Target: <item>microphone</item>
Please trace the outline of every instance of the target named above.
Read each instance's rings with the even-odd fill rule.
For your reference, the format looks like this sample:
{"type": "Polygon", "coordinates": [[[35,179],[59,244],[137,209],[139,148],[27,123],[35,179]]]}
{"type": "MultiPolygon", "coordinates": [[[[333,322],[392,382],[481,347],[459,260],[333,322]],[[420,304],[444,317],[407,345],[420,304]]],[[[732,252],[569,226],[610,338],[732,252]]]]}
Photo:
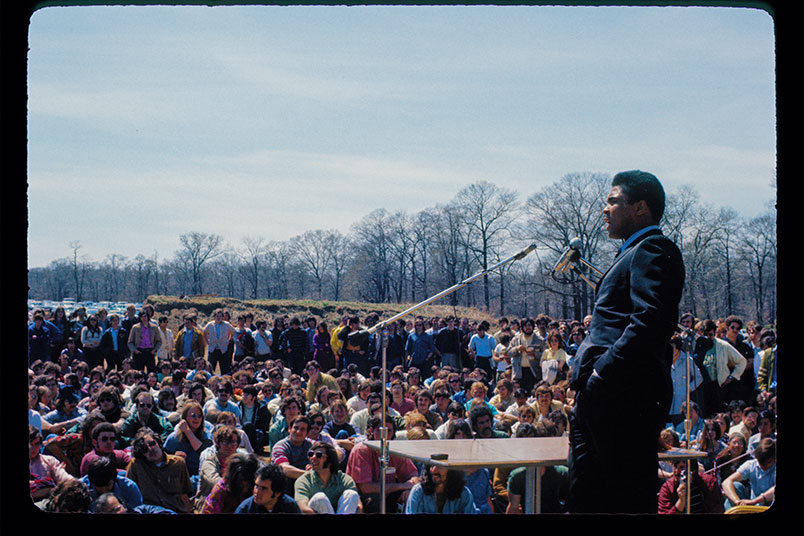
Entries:
{"type": "Polygon", "coordinates": [[[565,273],[580,259],[581,255],[580,250],[582,246],[582,239],[576,237],[571,240],[567,249],[562,254],[553,269],[553,273],[565,273]]]}

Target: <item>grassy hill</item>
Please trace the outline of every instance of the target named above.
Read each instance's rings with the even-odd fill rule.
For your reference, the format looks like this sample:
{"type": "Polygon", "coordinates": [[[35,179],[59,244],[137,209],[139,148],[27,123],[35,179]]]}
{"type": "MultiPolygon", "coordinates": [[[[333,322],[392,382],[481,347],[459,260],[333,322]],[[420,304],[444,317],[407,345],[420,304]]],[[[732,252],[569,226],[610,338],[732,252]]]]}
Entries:
{"type": "MultiPolygon", "coordinates": [[[[211,314],[215,309],[222,308],[229,311],[233,320],[238,314],[251,312],[256,319],[262,318],[268,321],[269,330],[272,326],[274,318],[284,315],[290,318],[299,317],[302,321],[305,317],[313,316],[326,322],[330,328],[339,324],[342,315],[355,315],[363,319],[370,313],[377,313],[382,321],[406,310],[416,304],[402,304],[322,301],[306,300],[240,300],[215,296],[170,296],[152,295],[143,302],[153,305],[158,315],[166,315],[169,319],[169,326],[175,334],[183,324],[182,317],[188,313],[196,313],[199,327],[203,327],[211,318],[211,314]]],[[[487,320],[492,326],[496,324],[496,319],[485,312],[475,308],[454,307],[436,302],[411,313],[406,319],[417,315],[428,316],[449,316],[466,317],[477,320],[487,320]]]]}

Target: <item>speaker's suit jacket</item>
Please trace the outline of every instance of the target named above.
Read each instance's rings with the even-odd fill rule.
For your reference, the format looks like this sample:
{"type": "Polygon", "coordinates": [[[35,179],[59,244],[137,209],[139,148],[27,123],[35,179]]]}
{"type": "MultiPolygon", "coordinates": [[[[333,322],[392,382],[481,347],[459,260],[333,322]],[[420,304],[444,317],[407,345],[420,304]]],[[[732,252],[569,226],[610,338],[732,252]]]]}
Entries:
{"type": "Polygon", "coordinates": [[[683,261],[678,247],[657,229],[649,231],[637,239],[616,257],[612,265],[597,284],[596,297],[589,333],[577,351],[576,362],[571,379],[571,388],[582,391],[594,369],[610,389],[632,389],[638,385],[647,388],[648,393],[653,388],[665,389],[670,379],[669,370],[672,355],[668,343],[678,323],[678,308],[685,276],[683,261]]]}

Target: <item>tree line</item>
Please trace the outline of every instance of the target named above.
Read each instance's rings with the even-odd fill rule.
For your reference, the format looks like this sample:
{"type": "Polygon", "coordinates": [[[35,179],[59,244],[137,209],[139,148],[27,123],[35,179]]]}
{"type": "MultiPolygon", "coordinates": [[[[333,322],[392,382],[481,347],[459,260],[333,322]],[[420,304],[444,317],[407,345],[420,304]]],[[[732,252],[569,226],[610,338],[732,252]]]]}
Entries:
{"type": "MultiPolygon", "coordinates": [[[[499,262],[534,243],[537,251],[445,297],[446,304],[481,308],[492,314],[526,316],[544,312],[554,317],[580,319],[591,311],[594,290],[579,278],[559,283],[551,274],[556,261],[573,238],[581,238],[583,258],[605,270],[620,243],[607,238],[601,214],[612,177],[602,173],[572,173],[523,199],[519,192],[483,180],[461,189],[450,202],[429,207],[415,213],[377,208],[352,225],[347,235],[337,230],[314,229],[281,241],[245,235],[237,245],[226,243],[220,235],[192,231],[180,236],[180,247],[172,257],[110,255],[98,262],[80,254],[81,241],[71,241],[72,255],[29,270],[29,298],[57,300],[69,295],[79,301],[141,301],[149,295],[188,295],[211,294],[239,299],[305,299],[343,301],[417,303],[499,262]]],[[[663,231],[681,248],[687,275],[680,308],[704,319],[736,314],[765,323],[776,319],[776,210],[770,204],[761,215],[746,219],[731,209],[703,203],[693,186],[667,192],[667,207],[661,223],[663,231]]]]}

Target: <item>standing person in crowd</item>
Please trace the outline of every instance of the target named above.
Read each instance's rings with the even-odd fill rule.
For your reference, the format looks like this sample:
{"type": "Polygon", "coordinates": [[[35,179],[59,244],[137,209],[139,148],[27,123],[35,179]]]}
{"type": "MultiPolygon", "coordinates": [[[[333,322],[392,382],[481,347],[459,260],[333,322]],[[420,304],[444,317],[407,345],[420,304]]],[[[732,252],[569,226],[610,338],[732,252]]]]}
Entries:
{"type": "Polygon", "coordinates": [[[754,404],[753,395],[755,387],[755,380],[753,360],[754,358],[754,351],[748,343],[744,341],[740,332],[744,325],[741,317],[735,315],[731,315],[724,320],[727,326],[727,331],[724,340],[733,346],[742,356],[746,362],[746,367],[745,371],[733,385],[728,398],[741,400],[748,404],[754,404]]]}
{"type": "Polygon", "coordinates": [[[156,372],[156,356],[162,343],[162,336],[156,323],[151,322],[147,311],[143,310],[139,312],[139,323],[133,325],[129,333],[128,346],[133,359],[133,368],[137,370],[151,372],[156,372]]]}
{"type": "Polygon", "coordinates": [[[234,344],[233,351],[233,358],[235,363],[239,364],[248,356],[253,356],[255,345],[252,331],[246,327],[246,315],[241,314],[237,316],[233,340],[234,344]]]}
{"type": "Polygon", "coordinates": [[[346,369],[352,364],[356,365],[361,374],[365,371],[366,375],[368,374],[368,358],[369,342],[368,337],[365,331],[360,329],[360,320],[358,316],[354,316],[349,318],[346,326],[338,331],[337,335],[341,349],[340,358],[340,369],[346,369]]]}
{"type": "Polygon", "coordinates": [[[561,346],[562,340],[559,331],[555,330],[551,330],[547,336],[547,347],[541,357],[542,379],[550,385],[554,384],[558,380],[563,380],[566,376],[566,372],[567,354],[561,346]]]}
{"type": "Polygon", "coordinates": [[[573,372],[571,387],[576,393],[575,405],[570,417],[570,511],[574,513],[589,512],[656,513],[657,509],[656,481],[658,461],[656,443],[672,399],[672,385],[669,372],[671,353],[668,343],[675,330],[685,273],[680,251],[672,241],[664,237],[658,225],[664,212],[665,196],[661,183],[651,174],[639,170],[615,174],[603,211],[609,238],[625,240],[612,265],[598,284],[589,335],[577,351],[577,367],[573,372]],[[622,449],[621,439],[630,437],[629,449],[622,449]],[[632,418],[622,419],[628,413],[632,418]]]}
{"type": "Polygon", "coordinates": [[[429,378],[435,358],[436,350],[432,335],[424,331],[424,320],[418,316],[413,324],[413,333],[410,333],[405,343],[406,367],[415,367],[420,370],[425,375],[425,379],[429,378]]]}
{"type": "Polygon", "coordinates": [[[293,374],[302,375],[307,359],[307,334],[301,327],[301,323],[299,319],[294,317],[290,321],[290,327],[282,332],[280,336],[279,350],[286,364],[291,370],[293,374]]]}
{"type": "Polygon", "coordinates": [[[120,324],[120,317],[116,314],[109,315],[109,326],[103,334],[101,338],[100,351],[106,363],[106,373],[121,368],[123,360],[129,357],[130,351],[128,345],[128,332],[120,324]]]}
{"type": "Polygon", "coordinates": [[[436,335],[434,342],[436,350],[440,358],[440,362],[441,366],[449,366],[455,368],[459,368],[460,364],[460,349],[463,333],[456,325],[456,318],[451,315],[446,318],[447,325],[439,330],[436,335]]]}
{"type": "Polygon", "coordinates": [[[687,399],[687,389],[691,394],[704,381],[700,371],[691,356],[683,350],[684,342],[680,336],[674,336],[670,342],[673,354],[671,368],[671,378],[673,386],[673,396],[669,413],[669,417],[673,425],[676,425],[686,418],[682,410],[682,405],[687,399]]]}
{"type": "Polygon", "coordinates": [[[54,337],[51,337],[51,361],[57,361],[59,355],[64,347],[66,339],[73,336],[69,320],[63,306],[58,306],[54,311],[50,321],[56,328],[57,332],[54,337]]]}
{"type": "Polygon", "coordinates": [[[101,340],[103,332],[99,324],[97,316],[93,314],[88,317],[86,324],[82,327],[80,336],[82,347],[84,354],[84,360],[91,369],[97,366],[103,366],[103,355],[100,349],[101,340]]]}
{"type": "Polygon", "coordinates": [[[50,361],[51,341],[54,337],[53,332],[44,325],[45,319],[40,313],[33,316],[33,321],[28,327],[28,363],[31,364],[38,360],[44,362],[50,361]]]}
{"type": "Polygon", "coordinates": [[[331,334],[329,333],[327,323],[323,321],[316,326],[312,339],[313,358],[323,370],[329,370],[337,367],[337,363],[332,349],[331,340],[331,334]]]}
{"type": "Polygon", "coordinates": [[[226,375],[231,373],[232,364],[231,357],[228,353],[228,348],[229,342],[235,335],[233,326],[224,320],[224,311],[221,309],[216,309],[213,313],[213,320],[207,323],[204,328],[205,341],[208,351],[208,361],[212,372],[214,372],[216,367],[219,367],[221,375],[226,375]]]}
{"type": "Polygon", "coordinates": [[[542,377],[541,364],[541,356],[546,344],[543,338],[534,331],[535,321],[529,317],[522,320],[521,325],[521,331],[514,336],[509,345],[509,356],[511,357],[513,378],[519,382],[520,386],[529,393],[542,377]]]}
{"type": "Polygon", "coordinates": [[[165,360],[170,360],[173,356],[174,343],[175,343],[173,332],[168,326],[169,320],[167,316],[160,316],[158,319],[158,326],[162,338],[162,342],[156,355],[158,361],[165,360]]]}
{"type": "Polygon", "coordinates": [[[252,333],[254,340],[255,348],[254,350],[256,363],[263,363],[272,358],[271,349],[273,342],[273,335],[267,328],[267,321],[263,319],[257,319],[255,322],[256,331],[252,333]]]}
{"type": "Polygon", "coordinates": [[[133,442],[133,458],[128,468],[126,476],[137,484],[142,494],[144,503],[163,507],[178,513],[192,513],[190,498],[194,492],[185,463],[182,457],[165,453],[162,449],[162,441],[160,434],[144,426],[136,432],[133,442]]]}
{"type": "Polygon", "coordinates": [[[706,404],[703,410],[705,417],[711,416],[721,410],[722,405],[733,401],[734,388],[732,384],[740,379],[747,365],[745,358],[732,346],[727,342],[715,336],[717,327],[714,321],[708,319],[703,321],[700,327],[702,334],[697,340],[695,350],[698,358],[707,374],[704,380],[704,395],[706,404]]]}
{"type": "Polygon", "coordinates": [[[468,347],[470,353],[474,361],[474,368],[478,368],[482,370],[486,373],[486,378],[493,381],[494,373],[492,362],[492,357],[496,344],[494,337],[487,333],[490,326],[487,321],[482,321],[477,328],[477,332],[470,339],[468,347]]]}
{"type": "Polygon", "coordinates": [[[193,368],[195,365],[195,360],[204,358],[206,351],[206,340],[204,334],[196,325],[196,316],[188,314],[183,317],[184,323],[181,330],[177,333],[174,343],[174,356],[186,358],[187,368],[193,368]]]}

